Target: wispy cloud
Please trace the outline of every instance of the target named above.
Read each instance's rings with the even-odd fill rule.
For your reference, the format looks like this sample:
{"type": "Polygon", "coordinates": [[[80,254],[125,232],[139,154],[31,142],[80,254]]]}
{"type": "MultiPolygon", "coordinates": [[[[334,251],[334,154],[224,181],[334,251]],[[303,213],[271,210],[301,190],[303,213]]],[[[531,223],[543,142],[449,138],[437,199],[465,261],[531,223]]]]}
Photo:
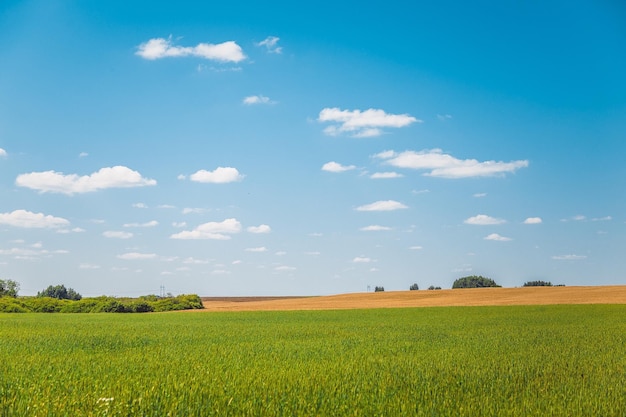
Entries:
{"type": "Polygon", "coordinates": [[[343,165],[339,163],[332,161],[331,162],[325,163],[322,167],[321,169],[328,172],[339,173],[348,171],[356,169],[356,165],[343,165]]]}
{"type": "Polygon", "coordinates": [[[319,114],[318,121],[325,123],[333,123],[332,125],[325,128],[324,131],[327,135],[336,136],[344,133],[348,133],[353,137],[371,137],[378,136],[384,133],[383,128],[399,128],[408,126],[413,123],[421,123],[422,121],[414,117],[407,114],[389,114],[380,109],[369,109],[364,111],[358,110],[342,110],[338,108],[324,108],[319,114]]]}
{"type": "Polygon", "coordinates": [[[491,233],[493,234],[490,234],[483,239],[488,240],[495,241],[499,241],[503,242],[512,240],[511,238],[502,236],[496,233],[491,233]]]}
{"type": "Polygon", "coordinates": [[[145,228],[158,226],[159,222],[155,220],[154,220],[142,223],[129,223],[123,224],[123,227],[130,228],[145,228]]]}
{"type": "Polygon", "coordinates": [[[6,151],[4,149],[0,148],[0,157],[6,157],[8,155],[6,151]]]}
{"type": "Polygon", "coordinates": [[[125,260],[143,260],[156,259],[157,255],[153,253],[148,253],[128,252],[130,253],[126,253],[119,255],[117,255],[117,258],[125,260]]]}
{"type": "Polygon", "coordinates": [[[0,213],[0,224],[4,224],[16,227],[25,228],[58,228],[67,226],[71,223],[66,219],[50,215],[46,215],[42,213],[35,213],[25,210],[19,209],[21,210],[15,210],[9,213],[0,213]]]}
{"type": "Polygon", "coordinates": [[[387,200],[385,201],[377,201],[373,203],[360,206],[355,209],[358,211],[391,211],[408,208],[409,207],[397,201],[391,200],[387,200]]]}
{"type": "Polygon", "coordinates": [[[105,231],[104,233],[103,231],[103,236],[109,238],[125,239],[129,239],[133,237],[133,233],[121,231],[105,231]]]}
{"type": "Polygon", "coordinates": [[[358,230],[363,231],[385,231],[392,230],[392,228],[386,226],[376,225],[371,225],[369,226],[363,227],[358,230]]]}
{"type": "Polygon", "coordinates": [[[230,167],[219,167],[212,171],[200,170],[196,172],[190,176],[190,180],[195,182],[206,183],[213,183],[220,184],[243,181],[245,175],[240,174],[236,168],[230,167]]]}
{"type": "Polygon", "coordinates": [[[279,43],[280,38],[275,36],[268,36],[267,38],[262,41],[257,43],[256,45],[259,46],[264,46],[266,49],[268,53],[272,53],[281,54],[282,52],[282,47],[278,46],[278,41],[279,43]]]}
{"type": "Polygon", "coordinates": [[[497,225],[501,224],[506,223],[506,220],[501,219],[482,214],[480,214],[469,218],[464,221],[465,224],[476,225],[497,225]]]}
{"type": "Polygon", "coordinates": [[[231,239],[230,235],[235,234],[240,232],[242,227],[240,222],[234,218],[230,218],[220,222],[210,222],[199,225],[195,229],[188,231],[184,231],[171,235],[170,238],[175,239],[187,240],[200,239],[225,240],[231,239]]]}
{"type": "Polygon", "coordinates": [[[399,178],[403,177],[403,175],[399,173],[395,172],[378,172],[373,174],[369,177],[372,179],[390,179],[399,178]]]}
{"type": "Polygon", "coordinates": [[[355,257],[352,261],[354,263],[368,263],[372,262],[372,259],[368,257],[362,256],[357,256],[359,257],[355,257]]]}
{"type": "Polygon", "coordinates": [[[266,252],[267,250],[267,248],[265,247],[254,247],[250,248],[246,248],[245,250],[248,252],[253,252],[257,253],[266,252]]]}
{"type": "Polygon", "coordinates": [[[84,193],[113,188],[127,188],[136,187],[153,186],[157,184],[157,180],[145,178],[138,172],[124,166],[105,167],[90,175],[80,176],[76,174],[70,174],[66,175],[62,173],[53,171],[35,172],[19,175],[16,180],[16,185],[37,190],[42,193],[50,192],[71,195],[77,193],[84,193]]]}
{"type": "Polygon", "coordinates": [[[153,38],[144,43],[140,44],[137,49],[136,54],[144,59],[153,60],[169,57],[183,57],[192,56],[220,62],[232,62],[237,63],[247,58],[240,47],[235,41],[229,41],[217,44],[205,43],[200,43],[195,46],[189,47],[177,46],[173,44],[171,37],[167,39],[163,38],[153,38]]]}
{"type": "Polygon", "coordinates": [[[406,151],[398,153],[391,151],[385,151],[374,156],[383,160],[386,164],[401,168],[430,171],[423,175],[429,176],[456,179],[461,178],[495,176],[514,172],[529,165],[528,160],[520,160],[508,162],[486,161],[481,162],[475,159],[467,159],[463,160],[444,153],[439,149],[419,151],[406,151]]]}
{"type": "Polygon", "coordinates": [[[437,119],[441,121],[444,121],[452,119],[452,116],[449,114],[437,114],[437,119]]]}
{"type": "Polygon", "coordinates": [[[582,260],[587,258],[587,256],[585,255],[567,254],[569,255],[558,255],[552,256],[553,261],[554,260],[582,260]]]}
{"type": "Polygon", "coordinates": [[[244,98],[242,102],[247,105],[264,104],[275,104],[276,102],[272,100],[268,97],[261,95],[251,95],[253,96],[248,96],[244,98]]]}

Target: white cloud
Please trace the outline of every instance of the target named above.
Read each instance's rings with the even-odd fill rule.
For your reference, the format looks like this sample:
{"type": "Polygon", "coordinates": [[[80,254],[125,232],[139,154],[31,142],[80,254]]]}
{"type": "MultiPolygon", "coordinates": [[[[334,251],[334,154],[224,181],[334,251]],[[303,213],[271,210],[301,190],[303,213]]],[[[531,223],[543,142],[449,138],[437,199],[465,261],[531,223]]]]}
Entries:
{"type": "Polygon", "coordinates": [[[274,268],[275,271],[293,271],[297,269],[294,267],[282,265],[274,268]]]}
{"type": "Polygon", "coordinates": [[[174,222],[173,221],[172,226],[178,228],[186,227],[187,225],[187,223],[185,222],[174,222]]]}
{"type": "Polygon", "coordinates": [[[321,252],[317,251],[308,251],[304,252],[305,255],[312,256],[317,256],[321,255],[321,252]]]}
{"type": "Polygon", "coordinates": [[[143,260],[154,259],[156,258],[156,254],[152,253],[146,253],[130,252],[128,253],[122,254],[117,256],[117,258],[125,260],[143,260]]]}
{"type": "Polygon", "coordinates": [[[612,220],[612,217],[610,216],[604,216],[606,217],[596,218],[592,218],[591,220],[595,222],[598,221],[608,221],[612,220]]]}
{"type": "Polygon", "coordinates": [[[369,226],[363,227],[358,230],[363,231],[385,231],[392,230],[392,228],[384,226],[378,225],[371,225],[369,226]]]}
{"type": "Polygon", "coordinates": [[[130,228],[137,228],[141,227],[145,228],[150,227],[154,227],[158,225],[158,221],[154,220],[143,223],[129,223],[123,224],[123,227],[130,228]]]}
{"type": "Polygon", "coordinates": [[[555,260],[582,260],[587,258],[588,257],[584,255],[580,255],[571,254],[567,255],[560,255],[552,256],[552,259],[555,260]]]}
{"type": "Polygon", "coordinates": [[[442,121],[446,121],[447,120],[452,119],[452,116],[448,114],[440,115],[442,114],[437,114],[437,116],[438,120],[442,121]]]}
{"type": "Polygon", "coordinates": [[[201,214],[206,212],[210,210],[209,209],[199,208],[182,208],[184,209],[180,212],[183,214],[201,214]]]}
{"type": "Polygon", "coordinates": [[[190,231],[184,231],[171,235],[170,238],[175,239],[180,239],[184,240],[193,239],[231,240],[231,234],[239,233],[242,227],[240,222],[234,218],[230,218],[220,222],[210,222],[202,224],[190,231]]]}
{"type": "Polygon", "coordinates": [[[275,104],[275,102],[273,101],[268,97],[261,95],[254,95],[252,96],[248,96],[243,99],[243,104],[249,105],[262,104],[275,104]]]}
{"type": "Polygon", "coordinates": [[[0,224],[7,224],[15,227],[28,228],[56,228],[68,226],[71,223],[66,219],[40,213],[35,213],[25,210],[15,210],[9,213],[0,213],[0,224]]]}
{"type": "Polygon", "coordinates": [[[80,152],[78,156],[80,157],[78,158],[83,158],[88,156],[89,154],[86,152],[80,152]]]}
{"type": "Polygon", "coordinates": [[[472,197],[478,198],[482,198],[487,196],[487,193],[476,193],[472,195],[474,196],[472,197]]]}
{"type": "Polygon", "coordinates": [[[351,165],[345,166],[333,161],[326,163],[322,166],[321,170],[329,172],[338,173],[356,169],[356,165],[351,165]]]}
{"type": "Polygon", "coordinates": [[[372,259],[368,257],[358,256],[360,257],[356,257],[351,261],[354,263],[368,263],[372,262],[372,259]]]}
{"type": "Polygon", "coordinates": [[[86,263],[82,263],[79,265],[79,269],[100,269],[100,266],[98,265],[90,264],[86,263]]]}
{"type": "Polygon", "coordinates": [[[80,176],[76,174],[65,175],[62,173],[53,171],[35,172],[19,175],[16,180],[16,185],[37,190],[42,193],[48,192],[68,194],[93,192],[99,190],[111,188],[125,188],[149,186],[153,186],[157,184],[157,180],[145,178],[138,172],[124,166],[105,167],[90,175],[80,176]]]}
{"type": "Polygon", "coordinates": [[[401,209],[405,209],[409,207],[397,201],[391,200],[386,201],[379,201],[369,204],[361,206],[356,208],[357,211],[391,211],[401,209]]]}
{"type": "Polygon", "coordinates": [[[189,258],[185,258],[182,262],[185,264],[208,264],[209,262],[208,260],[198,259],[196,259],[192,257],[187,257],[189,258]]]}
{"type": "Polygon", "coordinates": [[[399,178],[403,177],[403,175],[399,173],[393,172],[377,172],[379,173],[375,173],[370,176],[371,179],[388,179],[399,178]]]}
{"type": "Polygon", "coordinates": [[[496,233],[491,233],[493,234],[490,234],[484,238],[485,240],[500,241],[505,242],[503,241],[508,241],[512,240],[511,238],[502,236],[496,233]]]}
{"type": "Polygon", "coordinates": [[[241,181],[245,176],[239,173],[239,172],[236,168],[228,167],[219,167],[212,171],[200,170],[190,176],[191,181],[199,182],[204,183],[228,183],[241,181]]]}
{"type": "Polygon", "coordinates": [[[169,57],[179,57],[192,56],[220,62],[239,62],[246,59],[241,47],[234,41],[229,41],[218,44],[200,43],[192,47],[173,46],[171,37],[167,39],[161,38],[154,38],[138,46],[136,54],[144,59],[153,60],[169,57]]]}
{"type": "Polygon", "coordinates": [[[503,219],[495,218],[484,214],[480,214],[469,218],[464,221],[465,224],[476,225],[497,225],[502,224],[507,222],[503,219]]]}
{"type": "Polygon", "coordinates": [[[402,168],[431,171],[423,175],[429,176],[455,179],[460,178],[478,177],[495,176],[513,172],[520,168],[528,167],[529,163],[527,160],[520,160],[508,162],[486,161],[481,162],[475,159],[468,159],[462,160],[454,157],[448,154],[444,154],[441,149],[433,149],[418,152],[414,151],[406,151],[399,153],[392,151],[385,151],[374,156],[377,158],[385,160],[385,163],[399,168],[402,168]]]}
{"type": "Polygon", "coordinates": [[[149,207],[146,204],[142,203],[133,203],[132,206],[133,208],[137,208],[144,209],[149,207]]]}
{"type": "Polygon", "coordinates": [[[247,228],[247,231],[251,233],[258,234],[262,234],[269,233],[271,232],[271,228],[269,225],[263,224],[262,225],[256,226],[251,226],[247,228]]]}
{"type": "Polygon", "coordinates": [[[283,251],[278,251],[274,254],[277,256],[283,256],[287,254],[287,252],[283,251]]]}
{"type": "Polygon", "coordinates": [[[420,250],[424,248],[421,246],[412,246],[408,248],[411,250],[420,250]]]}
{"type": "Polygon", "coordinates": [[[7,152],[4,149],[0,148],[0,157],[5,157],[7,156],[7,152]]]}
{"type": "Polygon", "coordinates": [[[526,219],[525,219],[523,223],[526,224],[540,224],[542,223],[542,219],[539,217],[530,217],[526,219]]]}
{"type": "Polygon", "coordinates": [[[378,136],[384,133],[380,128],[397,128],[404,127],[416,122],[420,123],[423,122],[407,114],[388,114],[384,111],[379,109],[369,109],[364,111],[358,110],[342,110],[338,108],[323,108],[319,114],[318,121],[322,122],[335,123],[323,130],[328,135],[335,136],[344,133],[348,133],[355,137],[369,137],[378,136]]]}
{"type": "Polygon", "coordinates": [[[246,248],[245,250],[248,252],[253,252],[257,253],[266,252],[267,250],[267,248],[265,247],[256,247],[252,248],[246,248]]]}
{"type": "Polygon", "coordinates": [[[274,36],[268,36],[267,38],[262,41],[257,43],[256,45],[259,46],[265,46],[267,50],[268,53],[272,53],[281,54],[282,52],[282,47],[277,46],[278,42],[281,38],[274,36]]]}
{"type": "Polygon", "coordinates": [[[131,238],[133,237],[133,233],[121,231],[105,231],[104,233],[103,231],[103,236],[108,238],[127,239],[131,238]]]}

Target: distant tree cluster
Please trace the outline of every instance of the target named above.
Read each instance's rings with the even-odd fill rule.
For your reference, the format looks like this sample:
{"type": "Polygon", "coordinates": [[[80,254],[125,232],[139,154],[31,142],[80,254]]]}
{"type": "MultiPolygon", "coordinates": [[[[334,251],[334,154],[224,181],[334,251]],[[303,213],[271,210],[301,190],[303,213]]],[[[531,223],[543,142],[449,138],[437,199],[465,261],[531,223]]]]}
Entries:
{"type": "Polygon", "coordinates": [[[0,279],[0,297],[8,296],[16,298],[19,291],[20,286],[18,282],[11,280],[4,280],[0,279]]]}
{"type": "Polygon", "coordinates": [[[523,284],[524,287],[547,286],[552,286],[552,284],[551,282],[541,281],[542,280],[538,280],[536,281],[529,281],[523,284]]]}
{"type": "Polygon", "coordinates": [[[415,283],[410,286],[409,290],[413,291],[414,290],[419,290],[419,287],[417,283],[415,283]]]}
{"type": "Polygon", "coordinates": [[[428,287],[428,290],[441,290],[442,288],[438,286],[434,286],[432,285],[428,287]]]}
{"type": "Polygon", "coordinates": [[[381,287],[377,286],[376,286],[374,290],[376,292],[382,292],[386,291],[384,289],[384,287],[380,286],[381,287]]]}
{"type": "Polygon", "coordinates": [[[77,301],[82,299],[82,296],[71,288],[67,289],[64,285],[59,285],[53,286],[51,285],[42,291],[37,293],[37,297],[48,297],[57,299],[68,300],[73,300],[77,301]]]}
{"type": "Polygon", "coordinates": [[[494,287],[502,287],[491,279],[485,277],[472,275],[474,276],[469,276],[460,278],[454,281],[452,288],[471,288],[494,287]]]}

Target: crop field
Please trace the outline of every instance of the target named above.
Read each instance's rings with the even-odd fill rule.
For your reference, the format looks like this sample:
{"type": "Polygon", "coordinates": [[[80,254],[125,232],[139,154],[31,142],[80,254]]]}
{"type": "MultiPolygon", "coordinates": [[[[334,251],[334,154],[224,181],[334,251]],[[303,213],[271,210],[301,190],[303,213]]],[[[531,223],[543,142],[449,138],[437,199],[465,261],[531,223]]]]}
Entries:
{"type": "Polygon", "coordinates": [[[623,416],[626,409],[626,305],[543,305],[523,306],[407,308],[354,310],[127,314],[0,314],[0,416],[288,416],[299,415],[358,416],[393,415],[440,416],[623,416]]]}

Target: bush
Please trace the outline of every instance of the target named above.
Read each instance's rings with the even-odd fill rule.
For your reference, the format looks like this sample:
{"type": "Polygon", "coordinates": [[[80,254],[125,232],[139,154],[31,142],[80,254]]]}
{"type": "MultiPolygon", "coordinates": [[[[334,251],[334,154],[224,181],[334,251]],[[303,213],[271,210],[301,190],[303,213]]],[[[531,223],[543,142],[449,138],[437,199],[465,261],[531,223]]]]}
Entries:
{"type": "Polygon", "coordinates": [[[552,283],[550,282],[542,281],[538,280],[540,281],[531,281],[524,283],[523,287],[540,286],[552,286],[552,283]]]}
{"type": "Polygon", "coordinates": [[[441,287],[438,286],[436,287],[432,285],[428,287],[428,290],[441,290],[441,287]]]}
{"type": "Polygon", "coordinates": [[[384,289],[384,287],[380,286],[381,287],[377,286],[376,286],[374,291],[377,292],[382,292],[386,291],[384,289]]]}
{"type": "Polygon", "coordinates": [[[460,278],[454,281],[452,288],[471,288],[494,287],[501,287],[496,282],[491,279],[485,277],[479,276],[474,275],[460,278]]]}
{"type": "Polygon", "coordinates": [[[14,298],[10,297],[2,297],[0,300],[0,313],[24,313],[32,311],[27,308],[18,300],[14,298]]]}
{"type": "Polygon", "coordinates": [[[419,290],[418,284],[416,283],[415,283],[411,285],[409,289],[410,290],[419,290]]]}

